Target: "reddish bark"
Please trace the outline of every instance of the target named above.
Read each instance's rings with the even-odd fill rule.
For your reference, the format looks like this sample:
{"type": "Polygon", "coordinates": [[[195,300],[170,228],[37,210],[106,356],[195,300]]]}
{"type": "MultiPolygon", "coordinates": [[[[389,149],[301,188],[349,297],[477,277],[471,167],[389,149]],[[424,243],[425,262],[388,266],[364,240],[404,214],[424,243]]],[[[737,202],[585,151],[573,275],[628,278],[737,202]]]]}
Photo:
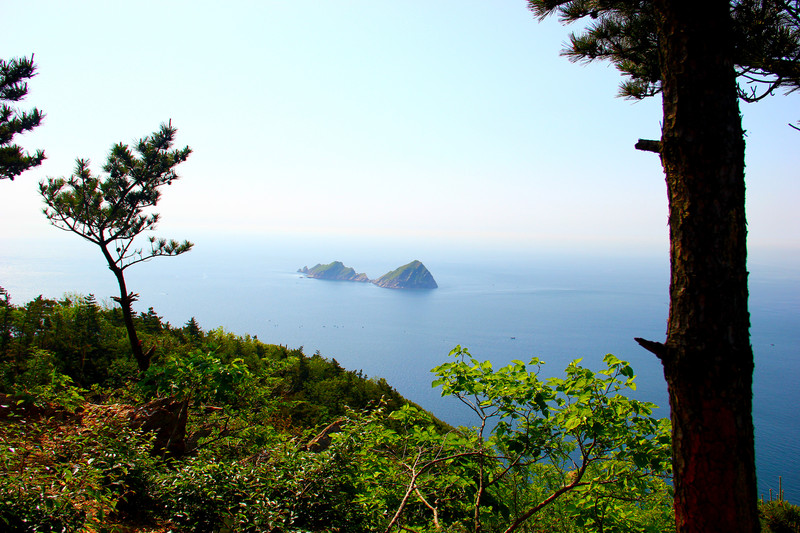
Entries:
{"type": "Polygon", "coordinates": [[[656,0],[655,5],[658,18],[662,75],[664,121],[660,149],[668,187],[671,254],[670,314],[665,345],[639,340],[661,358],[668,386],[672,420],[676,519],[678,532],[706,532],[759,531],[752,417],[752,385],[753,355],[749,340],[744,171],[744,142],[739,111],[730,34],[730,4],[726,1],[689,2],[684,0],[656,0]]]}

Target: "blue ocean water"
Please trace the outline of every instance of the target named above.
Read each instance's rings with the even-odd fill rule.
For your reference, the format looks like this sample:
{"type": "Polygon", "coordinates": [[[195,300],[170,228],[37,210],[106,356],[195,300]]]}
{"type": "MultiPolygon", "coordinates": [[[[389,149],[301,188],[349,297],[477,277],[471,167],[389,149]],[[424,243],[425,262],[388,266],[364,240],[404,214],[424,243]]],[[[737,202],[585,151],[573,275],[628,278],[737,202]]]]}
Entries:
{"type": "MultiPolygon", "coordinates": [[[[194,316],[203,327],[254,335],[264,342],[287,345],[335,359],[346,368],[385,378],[402,394],[452,424],[473,424],[470,412],[453,399],[443,397],[431,385],[433,367],[447,361],[447,353],[458,344],[468,348],[477,359],[491,359],[496,367],[515,359],[543,358],[545,376],[561,374],[571,359],[582,358],[585,365],[600,369],[603,355],[610,352],[631,363],[637,374],[638,389],[633,395],[661,406],[659,416],[668,416],[666,386],[659,361],[635,343],[633,337],[664,340],[668,307],[669,268],[666,257],[653,254],[497,251],[390,246],[299,243],[285,240],[270,242],[209,243],[182,257],[137,266],[128,272],[129,287],[141,295],[140,310],[151,307],[177,327],[194,316]],[[437,280],[440,289],[429,291],[394,291],[367,284],[308,279],[295,272],[299,267],[339,260],[374,278],[414,259],[422,260],[437,280]]],[[[751,260],[751,336],[756,359],[754,383],[754,413],[760,494],[776,488],[781,475],[787,499],[800,504],[800,422],[795,414],[800,363],[800,272],[781,261],[755,263],[751,260]]],[[[12,258],[0,267],[0,284],[9,289],[18,304],[40,293],[56,298],[66,292],[93,293],[101,300],[115,293],[114,281],[95,250],[85,246],[55,262],[44,252],[38,260],[12,258]]]]}

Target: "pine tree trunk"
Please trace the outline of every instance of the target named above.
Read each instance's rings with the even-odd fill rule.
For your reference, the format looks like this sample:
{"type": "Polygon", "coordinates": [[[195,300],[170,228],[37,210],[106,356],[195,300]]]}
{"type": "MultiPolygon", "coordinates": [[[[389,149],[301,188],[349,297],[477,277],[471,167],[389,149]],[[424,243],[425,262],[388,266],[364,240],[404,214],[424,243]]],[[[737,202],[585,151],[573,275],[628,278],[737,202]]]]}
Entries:
{"type": "Polygon", "coordinates": [[[149,367],[152,352],[144,353],[141,343],[138,338],[134,323],[132,305],[136,298],[134,294],[128,292],[124,276],[124,271],[118,266],[105,246],[100,245],[102,251],[107,261],[109,268],[116,277],[120,291],[120,298],[113,297],[120,305],[133,356],[137,363],[140,372],[146,371],[149,367]]]}
{"type": "Polygon", "coordinates": [[[112,269],[117,277],[121,295],[118,301],[122,311],[123,319],[131,346],[131,350],[140,372],[143,372],[149,368],[150,357],[144,353],[141,343],[138,338],[134,323],[132,305],[135,300],[135,296],[127,291],[123,273],[124,272],[112,269]]]}
{"type": "Polygon", "coordinates": [[[744,146],[730,39],[730,4],[726,1],[657,0],[663,91],[662,161],[668,186],[671,257],[670,309],[666,344],[649,346],[662,360],[669,393],[673,431],[673,455],[677,532],[759,532],[752,413],[753,354],[749,339],[744,168],[744,146]]]}

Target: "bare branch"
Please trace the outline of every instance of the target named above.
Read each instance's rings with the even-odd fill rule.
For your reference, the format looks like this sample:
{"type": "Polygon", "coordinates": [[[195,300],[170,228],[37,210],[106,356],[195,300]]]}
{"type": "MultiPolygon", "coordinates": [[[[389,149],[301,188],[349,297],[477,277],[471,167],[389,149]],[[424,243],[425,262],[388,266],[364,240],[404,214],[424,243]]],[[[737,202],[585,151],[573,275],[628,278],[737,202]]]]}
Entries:
{"type": "Polygon", "coordinates": [[[642,338],[635,338],[634,340],[641,346],[655,355],[661,360],[664,361],[667,354],[666,348],[664,344],[652,341],[646,340],[642,338]]]}
{"type": "Polygon", "coordinates": [[[657,140],[653,140],[639,139],[635,145],[635,149],[643,151],[647,151],[660,154],[661,152],[661,141],[657,140]]]}

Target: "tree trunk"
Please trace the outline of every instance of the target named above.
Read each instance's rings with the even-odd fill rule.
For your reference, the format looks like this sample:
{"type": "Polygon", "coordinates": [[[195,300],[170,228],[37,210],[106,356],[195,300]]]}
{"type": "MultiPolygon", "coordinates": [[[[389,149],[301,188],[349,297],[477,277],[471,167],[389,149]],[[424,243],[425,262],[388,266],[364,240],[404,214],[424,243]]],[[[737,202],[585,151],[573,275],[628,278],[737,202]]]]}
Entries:
{"type": "Polygon", "coordinates": [[[133,317],[132,303],[136,300],[136,295],[127,292],[124,276],[122,271],[118,269],[112,269],[117,278],[120,289],[120,298],[115,298],[119,303],[122,311],[124,324],[125,324],[131,347],[132,353],[137,363],[140,372],[144,372],[149,368],[150,358],[150,353],[145,354],[135,328],[133,317]]]}
{"type": "Polygon", "coordinates": [[[106,258],[109,268],[116,277],[120,291],[120,297],[111,297],[120,304],[126,329],[131,347],[132,353],[137,363],[140,373],[146,371],[149,367],[152,351],[144,353],[141,343],[138,338],[134,323],[132,305],[136,299],[136,295],[128,292],[125,281],[123,269],[119,268],[106,248],[101,246],[103,253],[106,258]]]}
{"type": "Polygon", "coordinates": [[[671,266],[670,307],[666,344],[640,342],[661,358],[668,387],[672,421],[675,510],[678,532],[759,532],[752,413],[753,354],[749,339],[744,168],[744,141],[739,110],[730,34],[730,6],[728,1],[656,0],[655,5],[659,27],[664,117],[660,152],[668,186],[671,266]]]}

